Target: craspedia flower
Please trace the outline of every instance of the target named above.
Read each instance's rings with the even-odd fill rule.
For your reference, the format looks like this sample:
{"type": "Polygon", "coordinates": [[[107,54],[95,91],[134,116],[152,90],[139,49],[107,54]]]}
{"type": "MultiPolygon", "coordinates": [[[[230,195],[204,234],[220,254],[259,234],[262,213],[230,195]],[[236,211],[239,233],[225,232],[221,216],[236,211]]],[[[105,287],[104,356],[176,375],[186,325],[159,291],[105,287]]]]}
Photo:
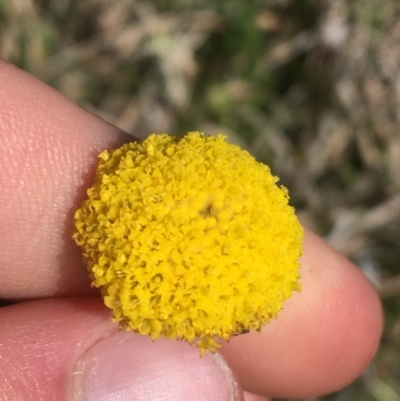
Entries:
{"type": "Polygon", "coordinates": [[[256,162],[250,154],[236,146],[226,143],[223,135],[212,137],[196,132],[191,132],[183,136],[151,135],[144,141],[129,143],[116,150],[101,152],[94,185],[87,191],[87,198],[75,214],[74,241],[81,246],[94,286],[100,288],[105,304],[113,311],[113,320],[119,322],[120,327],[150,336],[153,340],[162,336],[196,343],[202,354],[208,349],[213,353],[219,345],[217,339],[228,340],[231,336],[251,330],[258,330],[271,319],[277,317],[283,302],[299,289],[299,259],[302,241],[302,229],[288,201],[287,189],[276,185],[277,180],[266,165],[256,162]]]}

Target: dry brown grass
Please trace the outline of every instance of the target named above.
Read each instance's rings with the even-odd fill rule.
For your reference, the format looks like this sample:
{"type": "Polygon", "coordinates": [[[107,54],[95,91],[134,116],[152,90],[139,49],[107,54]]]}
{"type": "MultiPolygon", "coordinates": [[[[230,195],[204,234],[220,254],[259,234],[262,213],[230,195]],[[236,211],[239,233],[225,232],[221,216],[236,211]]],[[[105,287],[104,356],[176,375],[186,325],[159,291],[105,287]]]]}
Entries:
{"type": "Polygon", "coordinates": [[[358,382],[330,398],[340,400],[400,401],[399,370],[400,282],[400,3],[396,0],[368,0],[357,2],[349,0],[244,2],[240,0],[220,2],[201,0],[180,1],[106,0],[64,1],[0,0],[0,55],[36,75],[61,91],[69,98],[138,137],[154,132],[180,132],[192,129],[205,130],[208,134],[223,131],[235,142],[242,144],[259,159],[267,162],[291,190],[293,202],[303,222],[324,236],[335,247],[352,259],[374,279],[382,294],[386,315],[386,326],[381,351],[371,369],[358,382]]]}

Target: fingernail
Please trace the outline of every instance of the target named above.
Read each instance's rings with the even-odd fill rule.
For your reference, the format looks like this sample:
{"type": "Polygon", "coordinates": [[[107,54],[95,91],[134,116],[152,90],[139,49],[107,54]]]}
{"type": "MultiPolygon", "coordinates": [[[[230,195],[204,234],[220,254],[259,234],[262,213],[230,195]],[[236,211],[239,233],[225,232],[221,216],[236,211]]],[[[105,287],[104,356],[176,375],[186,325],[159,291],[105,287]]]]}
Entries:
{"type": "Polygon", "coordinates": [[[223,358],[217,354],[213,355],[209,354],[200,359],[197,348],[181,342],[161,339],[152,343],[149,338],[132,333],[118,332],[103,338],[90,348],[75,364],[71,377],[70,398],[79,401],[129,401],[133,400],[150,401],[182,400],[201,401],[205,400],[232,401],[242,401],[242,393],[229,368],[223,358]]]}

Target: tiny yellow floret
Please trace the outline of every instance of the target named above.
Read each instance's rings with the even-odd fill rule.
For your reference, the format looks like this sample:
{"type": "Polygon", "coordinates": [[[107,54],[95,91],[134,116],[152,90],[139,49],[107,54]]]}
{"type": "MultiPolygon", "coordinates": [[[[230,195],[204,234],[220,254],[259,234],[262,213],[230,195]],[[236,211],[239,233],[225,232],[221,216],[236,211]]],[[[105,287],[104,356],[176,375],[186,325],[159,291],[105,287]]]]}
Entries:
{"type": "Polygon", "coordinates": [[[151,134],[146,140],[126,144],[117,150],[101,152],[94,184],[87,192],[88,197],[75,213],[73,238],[83,251],[93,285],[100,288],[105,304],[113,311],[113,321],[119,322],[120,327],[150,336],[154,340],[160,337],[175,338],[197,344],[202,354],[207,350],[214,352],[219,346],[218,339],[228,340],[231,336],[252,330],[258,330],[271,319],[277,317],[283,302],[299,289],[299,257],[301,253],[303,231],[288,200],[287,189],[276,185],[277,179],[266,165],[259,163],[247,152],[234,145],[226,143],[223,134],[212,138],[196,131],[180,136],[151,134]]]}

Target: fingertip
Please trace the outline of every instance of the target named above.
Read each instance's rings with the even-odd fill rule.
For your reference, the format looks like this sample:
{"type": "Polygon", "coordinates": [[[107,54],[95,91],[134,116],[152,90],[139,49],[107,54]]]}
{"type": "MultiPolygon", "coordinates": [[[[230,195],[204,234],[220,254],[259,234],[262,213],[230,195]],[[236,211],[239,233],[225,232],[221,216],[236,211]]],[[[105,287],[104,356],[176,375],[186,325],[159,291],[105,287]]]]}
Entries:
{"type": "Polygon", "coordinates": [[[367,367],[374,355],[378,346],[382,328],[382,311],[379,299],[374,288],[362,272],[349,261],[331,248],[315,235],[308,232],[305,237],[305,246],[301,269],[303,285],[302,292],[294,295],[285,305],[278,319],[265,326],[261,333],[251,333],[234,338],[229,345],[223,348],[222,352],[238,374],[246,390],[275,397],[288,397],[301,398],[312,397],[332,392],[341,388],[351,382],[367,367]]]}

